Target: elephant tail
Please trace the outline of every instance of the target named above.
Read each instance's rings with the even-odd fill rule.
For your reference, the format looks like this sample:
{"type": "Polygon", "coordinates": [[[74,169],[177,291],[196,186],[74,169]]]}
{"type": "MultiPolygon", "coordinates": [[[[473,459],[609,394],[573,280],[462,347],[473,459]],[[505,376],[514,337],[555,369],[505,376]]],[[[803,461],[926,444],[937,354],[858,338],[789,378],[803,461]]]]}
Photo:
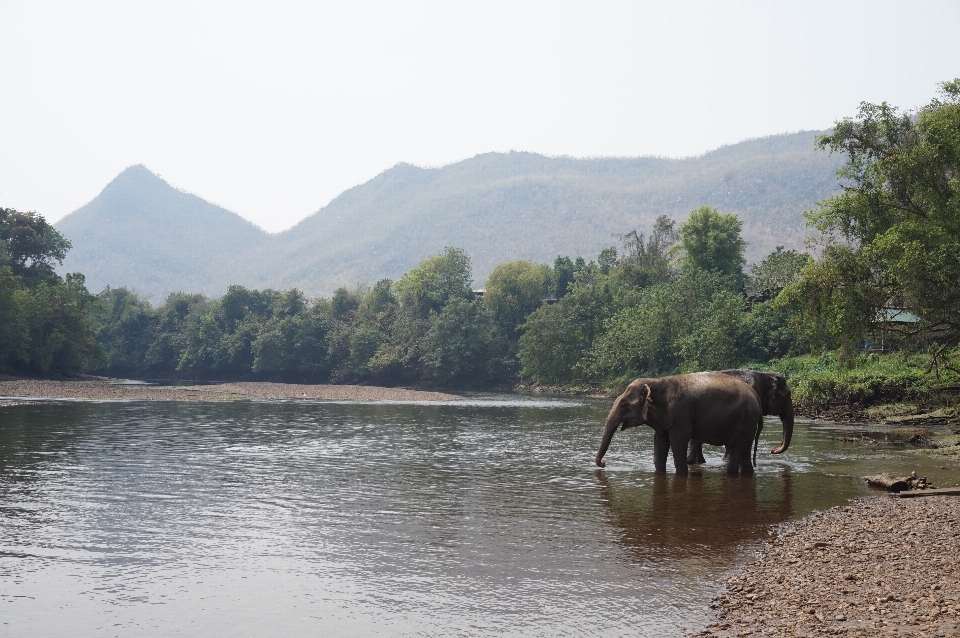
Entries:
{"type": "Polygon", "coordinates": [[[759,440],[763,425],[762,415],[759,420],[754,439],[753,454],[753,467],[757,467],[757,453],[759,440]]]}

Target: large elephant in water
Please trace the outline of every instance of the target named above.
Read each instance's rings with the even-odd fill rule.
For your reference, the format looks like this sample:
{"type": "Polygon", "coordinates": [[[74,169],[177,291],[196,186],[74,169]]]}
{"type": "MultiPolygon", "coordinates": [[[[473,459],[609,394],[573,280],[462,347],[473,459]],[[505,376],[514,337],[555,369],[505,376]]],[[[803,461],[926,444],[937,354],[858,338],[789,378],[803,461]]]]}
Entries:
{"type": "Polygon", "coordinates": [[[606,420],[600,447],[595,458],[597,466],[606,467],[603,459],[618,426],[622,430],[646,424],[654,429],[654,464],[657,472],[665,472],[668,450],[672,450],[677,474],[687,474],[687,447],[691,439],[716,445],[725,445],[730,451],[727,474],[752,474],[753,468],[750,458],[751,447],[762,421],[759,399],[753,388],[734,377],[713,371],[658,378],[643,378],[632,381],[616,400],[606,420]]]}
{"type": "MultiPolygon", "coordinates": [[[[781,454],[787,450],[791,441],[794,424],[794,412],[792,400],[792,393],[783,374],[775,372],[764,372],[740,369],[722,370],[721,373],[738,379],[751,386],[757,393],[760,400],[762,415],[775,415],[780,418],[783,426],[782,442],[779,446],[770,451],[774,454],[781,454]]],[[[689,464],[701,464],[705,462],[702,451],[702,441],[691,439],[687,460],[689,464]]]]}

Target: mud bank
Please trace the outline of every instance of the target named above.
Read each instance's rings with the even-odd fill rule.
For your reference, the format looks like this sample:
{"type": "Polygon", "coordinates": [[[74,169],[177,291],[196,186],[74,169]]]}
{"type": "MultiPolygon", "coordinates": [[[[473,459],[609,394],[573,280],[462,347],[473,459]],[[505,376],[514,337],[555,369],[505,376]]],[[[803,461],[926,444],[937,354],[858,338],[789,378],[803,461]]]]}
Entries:
{"type": "Polygon", "coordinates": [[[757,559],[724,582],[725,592],[711,603],[717,618],[709,628],[691,636],[814,636],[831,635],[854,636],[960,636],[960,496],[940,496],[903,499],[890,496],[870,497],[814,515],[797,522],[784,524],[771,531],[771,538],[757,552],[757,559]]]}
{"type": "MultiPolygon", "coordinates": [[[[0,381],[0,397],[89,399],[94,400],[117,399],[171,401],[210,401],[268,399],[351,400],[362,401],[437,401],[458,400],[457,396],[446,393],[370,386],[342,385],[317,385],[256,382],[228,383],[192,386],[160,386],[123,383],[109,379],[57,380],[16,379],[0,381]]],[[[11,403],[6,399],[0,405],[11,403]]]]}

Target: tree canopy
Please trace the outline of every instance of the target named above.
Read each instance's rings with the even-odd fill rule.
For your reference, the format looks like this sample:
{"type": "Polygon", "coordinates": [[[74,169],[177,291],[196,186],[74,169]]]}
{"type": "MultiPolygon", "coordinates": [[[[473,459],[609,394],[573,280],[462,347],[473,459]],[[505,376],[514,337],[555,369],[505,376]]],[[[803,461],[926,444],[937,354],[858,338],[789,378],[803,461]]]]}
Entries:
{"type": "Polygon", "coordinates": [[[491,273],[485,285],[484,304],[492,312],[494,317],[509,334],[516,330],[529,314],[539,307],[544,296],[544,289],[547,278],[543,269],[525,260],[517,260],[498,265],[491,273]]]}
{"type": "Polygon", "coordinates": [[[681,264],[686,269],[695,269],[717,272],[722,275],[739,275],[745,263],[744,254],[747,244],[741,235],[742,223],[736,214],[721,214],[714,208],[703,206],[693,211],[688,219],[679,226],[679,247],[682,251],[681,264]]]}
{"type": "Polygon", "coordinates": [[[928,334],[948,332],[956,334],[960,326],[960,79],[941,84],[940,97],[914,112],[905,112],[887,104],[862,103],[857,117],[839,121],[832,133],[818,138],[819,147],[847,155],[847,162],[838,172],[843,192],[825,201],[818,210],[808,214],[809,222],[822,232],[823,259],[811,265],[789,296],[804,308],[807,325],[822,325],[845,347],[854,348],[862,334],[883,323],[886,329],[928,334]],[[919,323],[906,328],[888,321],[887,307],[908,310],[921,319],[919,323]]]}
{"type": "Polygon", "coordinates": [[[11,269],[12,274],[30,282],[51,281],[59,280],[54,270],[54,264],[61,265],[72,244],[65,238],[39,214],[35,212],[20,212],[10,208],[0,208],[0,241],[4,246],[7,262],[11,269]]]}
{"type": "Polygon", "coordinates": [[[61,264],[71,244],[40,215],[34,212],[20,212],[10,208],[0,208],[0,368],[35,373],[60,373],[81,370],[97,362],[98,349],[89,315],[93,300],[86,289],[83,274],[74,273],[62,278],[54,271],[54,264],[61,264]]]}

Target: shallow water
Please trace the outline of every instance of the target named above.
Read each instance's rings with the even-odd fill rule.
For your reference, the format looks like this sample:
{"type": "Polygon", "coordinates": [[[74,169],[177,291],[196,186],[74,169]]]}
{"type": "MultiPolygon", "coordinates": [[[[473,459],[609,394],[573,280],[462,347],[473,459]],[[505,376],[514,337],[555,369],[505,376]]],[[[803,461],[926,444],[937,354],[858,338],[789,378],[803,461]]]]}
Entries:
{"type": "Polygon", "coordinates": [[[868,493],[859,476],[880,470],[917,471],[939,485],[960,483],[960,472],[947,463],[837,441],[835,430],[799,422],[790,451],[779,458],[765,453],[780,440],[780,422],[767,421],[755,478],[726,478],[719,448],[706,448],[708,466],[686,478],[652,474],[652,431],[642,428],[616,434],[603,472],[591,463],[610,401],[474,395],[453,403],[239,402],[216,404],[121,402],[39,402],[2,409],[0,424],[0,634],[22,636],[186,635],[191,636],[442,636],[675,635],[703,626],[717,579],[744,560],[772,525],[868,493]]]}

